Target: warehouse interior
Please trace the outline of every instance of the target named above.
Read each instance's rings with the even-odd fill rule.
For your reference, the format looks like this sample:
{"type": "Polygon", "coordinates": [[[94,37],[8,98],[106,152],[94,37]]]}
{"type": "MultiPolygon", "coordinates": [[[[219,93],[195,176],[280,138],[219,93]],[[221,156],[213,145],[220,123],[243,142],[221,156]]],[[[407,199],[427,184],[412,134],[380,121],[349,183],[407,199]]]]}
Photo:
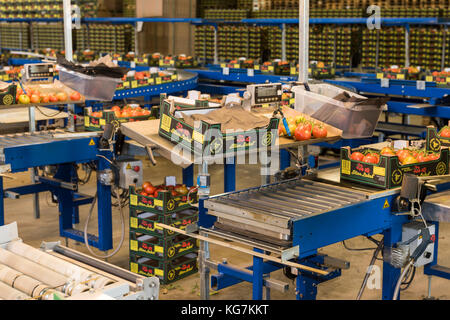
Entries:
{"type": "Polygon", "coordinates": [[[59,0],[29,1],[0,2],[0,266],[0,300],[167,300],[171,301],[408,300],[448,300],[450,272],[450,124],[450,0],[231,0],[59,0]]]}

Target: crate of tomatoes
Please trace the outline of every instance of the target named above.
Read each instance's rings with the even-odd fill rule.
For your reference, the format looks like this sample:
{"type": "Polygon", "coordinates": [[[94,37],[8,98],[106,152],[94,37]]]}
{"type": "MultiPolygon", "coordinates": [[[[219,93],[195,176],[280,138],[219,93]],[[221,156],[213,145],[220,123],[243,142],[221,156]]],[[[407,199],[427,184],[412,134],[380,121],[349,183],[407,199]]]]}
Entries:
{"type": "Polygon", "coordinates": [[[105,111],[92,112],[92,108],[85,108],[84,112],[85,130],[90,131],[100,131],[104,130],[105,125],[113,123],[119,127],[121,123],[150,120],[151,116],[151,111],[144,108],[142,108],[138,105],[128,105],[121,108],[118,106],[114,106],[110,109],[104,110],[105,111]]]}
{"type": "Polygon", "coordinates": [[[390,189],[400,187],[402,183],[405,174],[414,174],[420,176],[434,176],[445,175],[449,173],[449,148],[432,145],[427,141],[425,149],[412,146],[406,148],[396,149],[391,145],[387,145],[381,149],[373,147],[363,147],[353,150],[347,147],[341,149],[341,179],[364,184],[384,189],[390,189]]]}
{"type": "Polygon", "coordinates": [[[130,206],[134,208],[164,215],[190,208],[197,202],[198,189],[195,187],[188,188],[185,184],[179,184],[172,186],[161,185],[155,186],[150,183],[152,182],[146,182],[138,189],[132,185],[130,188],[130,206]]]}
{"type": "Polygon", "coordinates": [[[427,140],[429,140],[429,143],[436,147],[436,149],[439,145],[450,147],[450,123],[449,121],[449,125],[443,127],[439,132],[433,127],[428,127],[427,130],[427,140]]]}

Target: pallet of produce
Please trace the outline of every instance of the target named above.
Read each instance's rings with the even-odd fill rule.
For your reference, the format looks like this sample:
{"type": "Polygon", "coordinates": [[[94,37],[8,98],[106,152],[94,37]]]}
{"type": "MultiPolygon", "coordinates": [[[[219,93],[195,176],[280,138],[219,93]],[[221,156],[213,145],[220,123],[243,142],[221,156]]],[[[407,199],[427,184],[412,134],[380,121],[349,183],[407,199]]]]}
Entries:
{"type": "Polygon", "coordinates": [[[449,147],[441,147],[439,151],[431,151],[429,143],[426,148],[419,149],[412,147],[400,149],[395,149],[391,146],[386,146],[382,150],[369,147],[363,147],[353,150],[347,147],[341,149],[341,179],[359,183],[383,189],[392,189],[402,186],[404,174],[414,174],[420,176],[437,176],[449,174],[449,147]]]}
{"type": "Polygon", "coordinates": [[[54,81],[53,83],[45,84],[34,84],[26,85],[17,88],[16,96],[16,100],[17,104],[22,104],[26,105],[30,104],[37,105],[51,105],[52,103],[57,104],[69,103],[78,104],[85,102],[85,97],[78,92],[73,90],[66,86],[62,83],[58,81],[54,81]]]}
{"type": "Polygon", "coordinates": [[[100,131],[104,130],[105,125],[112,123],[119,127],[121,123],[141,121],[149,120],[151,117],[151,111],[142,108],[138,105],[128,105],[120,109],[120,106],[115,106],[110,109],[102,111],[93,112],[91,107],[84,109],[84,116],[85,130],[90,131],[100,131]]]}
{"type": "Polygon", "coordinates": [[[169,237],[162,237],[153,236],[138,232],[130,231],[130,253],[153,259],[166,261],[167,260],[176,258],[198,250],[198,244],[196,239],[185,235],[177,235],[169,237]]]}
{"type": "Polygon", "coordinates": [[[194,274],[198,272],[197,260],[198,254],[196,253],[191,253],[169,261],[164,262],[137,255],[130,254],[130,271],[137,274],[143,275],[147,277],[157,276],[163,284],[167,284],[172,283],[186,277],[194,274]]]}
{"type": "Polygon", "coordinates": [[[187,226],[197,222],[198,220],[198,208],[191,208],[181,211],[172,213],[168,215],[163,215],[158,213],[150,212],[147,210],[138,210],[131,206],[130,209],[130,231],[142,233],[149,235],[154,235],[158,237],[170,237],[176,234],[172,231],[166,230],[157,224],[162,224],[169,225],[178,229],[185,230],[187,226]]]}
{"type": "Polygon", "coordinates": [[[138,209],[161,214],[167,214],[191,208],[193,204],[197,203],[198,190],[194,187],[189,188],[185,185],[179,184],[172,186],[161,185],[153,186],[150,182],[146,181],[139,189],[133,186],[130,187],[130,206],[138,209]]]}

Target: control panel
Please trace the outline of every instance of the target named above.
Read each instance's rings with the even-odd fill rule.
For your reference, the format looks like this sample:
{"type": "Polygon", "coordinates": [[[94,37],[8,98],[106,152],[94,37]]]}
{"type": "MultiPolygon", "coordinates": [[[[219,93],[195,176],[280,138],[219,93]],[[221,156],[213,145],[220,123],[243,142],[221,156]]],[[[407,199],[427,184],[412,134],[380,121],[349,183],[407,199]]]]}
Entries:
{"type": "Polygon", "coordinates": [[[143,185],[143,161],[137,161],[133,160],[131,161],[122,161],[118,163],[120,168],[119,175],[120,176],[119,183],[119,187],[123,189],[128,189],[132,185],[143,185]]]}
{"type": "MultiPolygon", "coordinates": [[[[409,245],[409,251],[410,255],[419,247],[422,242],[421,229],[424,228],[424,224],[419,221],[413,222],[407,224],[403,226],[402,235],[402,242],[407,241],[410,239],[415,239],[409,245]]],[[[433,243],[429,244],[421,256],[419,257],[414,265],[416,267],[420,267],[428,264],[432,262],[434,258],[434,240],[433,243]]],[[[432,239],[435,237],[435,226],[431,224],[428,228],[432,239]]]]}
{"type": "Polygon", "coordinates": [[[23,75],[26,82],[29,81],[33,81],[42,80],[40,81],[48,80],[52,80],[55,75],[55,73],[56,69],[54,64],[50,63],[39,63],[37,64],[30,64],[24,65],[24,73],[23,75]]]}

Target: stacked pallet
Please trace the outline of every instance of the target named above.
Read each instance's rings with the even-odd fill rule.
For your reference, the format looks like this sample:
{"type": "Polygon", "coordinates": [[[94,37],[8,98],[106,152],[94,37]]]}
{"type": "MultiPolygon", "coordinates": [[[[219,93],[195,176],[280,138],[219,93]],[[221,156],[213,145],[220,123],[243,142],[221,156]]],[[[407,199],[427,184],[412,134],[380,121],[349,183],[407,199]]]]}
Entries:
{"type": "Polygon", "coordinates": [[[32,33],[33,49],[42,49],[51,48],[55,50],[63,50],[65,45],[64,44],[64,27],[62,23],[32,23],[32,33]]]}
{"type": "Polygon", "coordinates": [[[30,38],[29,25],[26,23],[6,23],[2,22],[0,25],[0,47],[4,49],[6,48],[15,49],[30,49],[30,38]]]}
{"type": "Polygon", "coordinates": [[[119,25],[97,24],[90,24],[88,25],[82,25],[82,29],[77,29],[75,33],[75,42],[76,50],[83,51],[88,49],[103,53],[118,53],[123,54],[134,50],[134,28],[130,25],[119,25]]]}
{"type": "Polygon", "coordinates": [[[150,277],[157,276],[163,284],[168,284],[198,272],[197,262],[198,250],[197,240],[191,237],[178,234],[158,226],[158,224],[165,224],[184,230],[188,224],[192,224],[198,221],[198,210],[190,204],[187,197],[173,197],[170,192],[160,192],[156,198],[152,196],[144,196],[137,193],[134,187],[130,187],[130,271],[139,274],[150,277]]]}
{"type": "Polygon", "coordinates": [[[214,58],[214,27],[205,25],[203,26],[197,26],[195,29],[195,43],[194,48],[195,56],[199,58],[204,61],[212,61],[214,58]]]}
{"type": "Polygon", "coordinates": [[[238,21],[247,18],[248,16],[249,11],[248,10],[238,9],[207,9],[209,10],[205,10],[204,18],[207,19],[219,20],[234,21],[238,21]]]}
{"type": "Polygon", "coordinates": [[[441,70],[442,57],[444,40],[444,31],[442,28],[431,26],[423,26],[419,27],[415,27],[411,28],[410,37],[410,63],[414,66],[420,66],[429,70],[441,70]]]}

